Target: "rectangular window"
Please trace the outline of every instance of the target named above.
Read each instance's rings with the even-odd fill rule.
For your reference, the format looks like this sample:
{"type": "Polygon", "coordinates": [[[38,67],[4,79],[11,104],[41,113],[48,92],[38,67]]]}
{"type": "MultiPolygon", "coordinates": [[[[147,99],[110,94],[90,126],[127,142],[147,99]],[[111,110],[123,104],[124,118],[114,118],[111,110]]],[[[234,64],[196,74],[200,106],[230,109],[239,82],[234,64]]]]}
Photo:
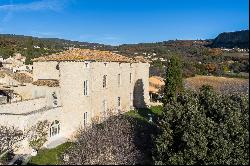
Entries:
{"type": "Polygon", "coordinates": [[[117,108],[117,113],[120,113],[121,111],[121,97],[118,97],[117,100],[117,107],[116,110],[117,108]]]}
{"type": "Polygon", "coordinates": [[[88,94],[88,88],[89,90],[88,84],[88,80],[85,80],[84,83],[84,95],[87,96],[88,94]]]}
{"type": "Polygon", "coordinates": [[[134,94],[130,93],[130,106],[133,106],[133,95],[134,94]]]}
{"type": "Polygon", "coordinates": [[[107,101],[105,100],[103,100],[103,115],[106,116],[107,112],[107,101]]]}
{"type": "Polygon", "coordinates": [[[121,84],[121,74],[118,74],[118,86],[122,85],[121,84]]]}
{"type": "Polygon", "coordinates": [[[117,104],[118,107],[122,106],[121,105],[121,97],[118,97],[117,104]]]}
{"type": "Polygon", "coordinates": [[[104,75],[103,78],[103,88],[106,88],[107,86],[107,75],[104,75]]]}
{"type": "Polygon", "coordinates": [[[83,122],[84,126],[86,126],[88,121],[87,120],[87,111],[86,113],[85,111],[84,116],[83,122]]]}
{"type": "Polygon", "coordinates": [[[132,81],[132,73],[130,73],[130,78],[129,76],[130,80],[130,84],[132,81]]]}

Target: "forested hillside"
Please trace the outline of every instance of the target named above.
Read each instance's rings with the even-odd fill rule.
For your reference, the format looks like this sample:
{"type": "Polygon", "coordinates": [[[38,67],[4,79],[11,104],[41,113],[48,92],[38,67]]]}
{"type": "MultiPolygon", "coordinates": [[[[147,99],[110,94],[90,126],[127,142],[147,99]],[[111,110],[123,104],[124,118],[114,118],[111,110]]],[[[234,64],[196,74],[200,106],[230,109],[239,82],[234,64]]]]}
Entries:
{"type": "Polygon", "coordinates": [[[143,43],[139,44],[121,45],[112,49],[122,54],[130,56],[136,56],[141,55],[151,60],[151,66],[150,75],[156,75],[163,76],[165,72],[166,63],[170,58],[172,56],[180,56],[183,62],[184,77],[194,76],[195,74],[204,75],[210,74],[214,75],[225,76],[235,76],[240,73],[249,71],[249,54],[247,49],[242,52],[237,51],[237,49],[228,51],[218,48],[211,48],[212,40],[170,40],[172,41],[167,41],[155,43],[143,43]]]}
{"type": "Polygon", "coordinates": [[[226,32],[219,34],[215,39],[212,44],[212,47],[219,47],[232,48],[236,47],[243,48],[249,48],[249,30],[242,30],[244,31],[228,32],[226,34],[226,32]]]}
{"type": "Polygon", "coordinates": [[[71,47],[92,48],[97,47],[101,47],[102,45],[101,44],[73,41],[61,39],[53,38],[40,38],[28,36],[19,35],[1,34],[0,35],[0,54],[3,58],[7,58],[17,52],[22,54],[23,56],[27,57],[27,64],[31,63],[30,59],[37,57],[47,55],[65,50],[69,49],[71,47]]]}
{"type": "Polygon", "coordinates": [[[169,60],[171,56],[179,56],[183,62],[184,77],[194,76],[195,74],[204,75],[211,74],[220,76],[241,77],[241,73],[249,73],[249,54],[247,49],[243,50],[243,52],[236,49],[225,50],[218,48],[213,48],[219,43],[230,43],[230,41],[237,41],[243,43],[248,42],[241,34],[250,33],[247,31],[241,31],[234,34],[230,33],[226,35],[221,34],[216,39],[206,40],[174,40],[152,43],[126,44],[118,46],[102,45],[104,44],[82,42],[53,38],[41,38],[17,35],[0,35],[0,56],[7,58],[17,52],[27,57],[26,60],[26,64],[30,64],[32,58],[47,55],[69,49],[71,47],[107,50],[119,53],[128,56],[143,56],[151,61],[150,75],[164,76],[167,61],[169,60]],[[241,35],[236,35],[240,33],[241,35]]]}

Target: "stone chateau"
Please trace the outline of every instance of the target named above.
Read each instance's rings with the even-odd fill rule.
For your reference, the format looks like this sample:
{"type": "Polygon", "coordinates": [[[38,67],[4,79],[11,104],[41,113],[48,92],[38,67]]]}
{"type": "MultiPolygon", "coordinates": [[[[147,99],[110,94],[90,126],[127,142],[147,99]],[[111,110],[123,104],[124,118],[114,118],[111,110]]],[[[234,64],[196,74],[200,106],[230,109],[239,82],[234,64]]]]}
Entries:
{"type": "MultiPolygon", "coordinates": [[[[48,132],[49,137],[45,147],[58,140],[62,140],[71,139],[75,132],[81,127],[85,127],[93,122],[93,120],[102,120],[108,116],[108,112],[121,113],[128,111],[135,108],[141,108],[149,106],[149,92],[148,94],[149,85],[148,81],[149,77],[149,64],[142,57],[130,58],[112,52],[83,49],[73,49],[56,54],[33,59],[33,82],[19,87],[13,90],[1,88],[0,91],[8,97],[14,91],[21,97],[21,101],[12,102],[8,102],[4,104],[0,104],[0,125],[9,126],[13,126],[24,131],[36,124],[37,122],[47,120],[51,123],[48,132]]],[[[23,147],[27,148],[28,143],[23,141],[23,147]]],[[[11,96],[7,99],[11,100],[11,96]]]]}

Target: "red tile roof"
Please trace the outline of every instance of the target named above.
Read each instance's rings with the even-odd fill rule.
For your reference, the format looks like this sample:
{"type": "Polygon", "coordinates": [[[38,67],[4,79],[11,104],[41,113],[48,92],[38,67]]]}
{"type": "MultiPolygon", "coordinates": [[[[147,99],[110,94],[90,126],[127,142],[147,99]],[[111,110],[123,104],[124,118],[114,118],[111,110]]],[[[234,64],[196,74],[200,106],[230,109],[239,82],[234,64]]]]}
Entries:
{"type": "Polygon", "coordinates": [[[42,86],[54,87],[58,87],[59,85],[59,81],[58,80],[54,80],[50,79],[52,80],[39,80],[35,81],[32,83],[33,85],[42,86]]]}
{"type": "Polygon", "coordinates": [[[143,57],[139,57],[131,58],[115,53],[108,51],[101,51],[97,50],[83,49],[76,48],[74,49],[73,49],[65,51],[59,53],[41,57],[33,59],[34,62],[54,61],[88,61],[115,62],[125,62],[130,63],[143,62],[143,63],[147,62],[143,57]]]}

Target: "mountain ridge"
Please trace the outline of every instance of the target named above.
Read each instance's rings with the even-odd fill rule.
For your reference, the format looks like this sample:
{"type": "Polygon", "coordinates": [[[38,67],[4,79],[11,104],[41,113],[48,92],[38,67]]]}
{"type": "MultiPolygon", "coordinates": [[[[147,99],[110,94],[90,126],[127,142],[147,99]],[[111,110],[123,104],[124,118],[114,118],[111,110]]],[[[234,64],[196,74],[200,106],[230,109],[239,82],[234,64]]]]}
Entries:
{"type": "Polygon", "coordinates": [[[238,47],[239,48],[249,48],[249,30],[240,30],[242,31],[229,32],[225,32],[221,33],[214,39],[212,44],[211,46],[215,48],[217,47],[232,48],[238,47]]]}

